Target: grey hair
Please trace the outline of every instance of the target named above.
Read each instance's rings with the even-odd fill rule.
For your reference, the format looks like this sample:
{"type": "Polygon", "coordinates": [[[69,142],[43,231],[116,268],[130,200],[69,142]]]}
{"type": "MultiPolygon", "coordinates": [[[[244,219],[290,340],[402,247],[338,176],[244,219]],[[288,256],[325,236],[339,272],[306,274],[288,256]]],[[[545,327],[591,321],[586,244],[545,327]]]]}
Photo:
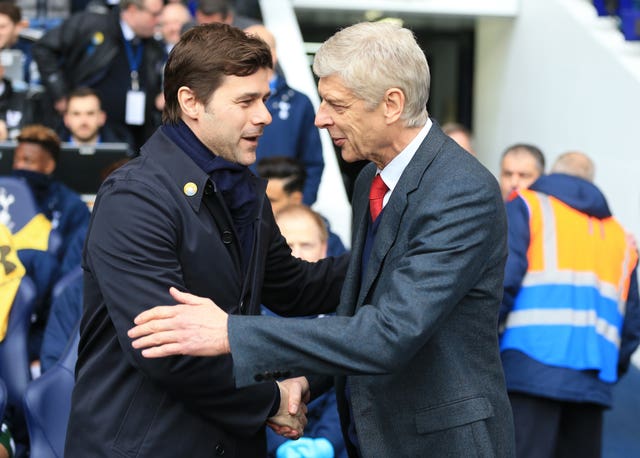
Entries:
{"type": "Polygon", "coordinates": [[[560,155],[556,160],[551,170],[552,173],[561,173],[576,176],[584,179],[590,182],[593,182],[595,177],[595,166],[592,160],[585,154],[580,152],[572,151],[560,155]]]}
{"type": "Polygon", "coordinates": [[[332,75],[338,75],[346,86],[358,98],[365,101],[368,108],[372,109],[380,103],[385,93],[389,88],[396,87],[403,91],[406,101],[402,117],[407,127],[419,127],[426,123],[428,115],[426,107],[429,95],[430,75],[428,64],[424,53],[417,43],[413,33],[409,30],[391,22],[362,22],[343,29],[324,42],[315,55],[313,71],[320,78],[332,75]]]}

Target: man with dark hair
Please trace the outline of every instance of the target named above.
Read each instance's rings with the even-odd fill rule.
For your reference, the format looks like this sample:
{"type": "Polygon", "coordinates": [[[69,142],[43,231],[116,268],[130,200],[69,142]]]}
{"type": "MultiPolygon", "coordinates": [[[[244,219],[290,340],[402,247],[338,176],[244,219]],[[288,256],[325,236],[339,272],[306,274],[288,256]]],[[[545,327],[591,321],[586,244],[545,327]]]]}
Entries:
{"type": "Polygon", "coordinates": [[[286,206],[302,203],[303,191],[306,178],[306,173],[301,163],[295,159],[289,157],[279,156],[274,156],[259,160],[257,164],[257,172],[259,176],[268,180],[266,192],[272,207],[274,214],[286,206]]]}
{"type": "Polygon", "coordinates": [[[165,58],[164,46],[153,38],[163,6],[162,0],[121,0],[119,7],[105,13],[89,10],[74,14],[59,26],[47,32],[33,47],[33,55],[38,65],[43,83],[54,102],[56,111],[61,115],[66,111],[67,97],[71,90],[81,86],[91,87],[99,94],[109,127],[119,140],[129,143],[136,151],[153,132],[159,123],[160,114],[155,107],[155,99],[161,90],[161,71],[165,58]]]}
{"type": "Polygon", "coordinates": [[[257,20],[237,14],[232,0],[198,0],[195,14],[196,24],[207,24],[216,22],[221,23],[225,23],[244,30],[248,27],[260,23],[257,20]]]}
{"type": "Polygon", "coordinates": [[[529,144],[519,143],[511,146],[506,149],[502,155],[500,166],[500,184],[503,200],[507,200],[514,191],[527,188],[544,173],[545,165],[545,159],[541,150],[536,146],[529,144]]]}
{"type": "Polygon", "coordinates": [[[114,136],[108,126],[106,126],[107,116],[103,110],[100,98],[96,91],[87,87],[79,87],[70,92],[67,98],[66,110],[63,117],[65,129],[64,134],[67,141],[76,145],[93,145],[105,142],[117,142],[118,138],[114,136]]]}
{"type": "Polygon", "coordinates": [[[45,218],[34,218],[30,228],[29,237],[31,244],[20,247],[19,254],[21,262],[25,265],[28,275],[34,280],[37,291],[36,305],[30,331],[29,352],[32,360],[38,360],[42,338],[48,315],[50,291],[59,274],[59,264],[65,256],[72,240],[79,233],[85,229],[88,224],[90,215],[86,204],[81,200],[80,196],[55,178],[54,172],[60,152],[60,140],[54,131],[42,125],[29,125],[21,129],[14,154],[12,174],[26,181],[32,191],[38,210],[45,218]],[[60,246],[56,248],[46,245],[45,249],[32,242],[37,239],[51,240],[48,234],[54,230],[59,238],[60,246]]]}
{"type": "MultiPolygon", "coordinates": [[[[274,156],[261,159],[257,165],[257,171],[259,176],[268,180],[266,193],[272,207],[273,213],[276,214],[285,207],[292,205],[299,205],[303,203],[303,189],[305,188],[306,176],[305,169],[299,161],[293,158],[280,156],[274,156]]],[[[329,235],[327,256],[338,256],[344,254],[346,250],[339,236],[331,231],[328,220],[322,216],[329,235]]]]}
{"type": "Polygon", "coordinates": [[[150,361],[132,348],[126,334],[135,316],[152,304],[171,302],[170,286],[213,298],[230,313],[259,314],[261,302],[280,314],[290,315],[303,305],[312,313],[327,313],[336,307],[346,267],[345,260],[324,260],[313,265],[294,258],[279,231],[264,192],[266,184],[246,167],[255,161],[255,148],[265,126],[272,120],[264,103],[269,94],[268,69],[272,64],[268,47],[260,40],[226,24],[208,24],[187,31],[173,49],[165,67],[163,124],[143,146],[140,155],[111,174],[98,192],[84,253],[84,308],[75,385],[66,445],[66,456],[111,457],[115,455],[142,458],[164,456],[212,457],[224,454],[239,457],[260,457],[266,455],[265,422],[285,425],[284,434],[298,438],[305,425],[305,407],[298,409],[301,394],[309,386],[304,378],[280,381],[268,380],[248,388],[235,388],[231,358],[179,357],[150,361]]]}

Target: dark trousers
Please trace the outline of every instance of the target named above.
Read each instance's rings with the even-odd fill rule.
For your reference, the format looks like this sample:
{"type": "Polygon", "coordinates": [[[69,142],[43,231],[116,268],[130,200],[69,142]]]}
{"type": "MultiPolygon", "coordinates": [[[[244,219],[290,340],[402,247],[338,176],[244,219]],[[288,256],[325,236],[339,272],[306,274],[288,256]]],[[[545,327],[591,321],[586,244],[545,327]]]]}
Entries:
{"type": "Polygon", "coordinates": [[[513,412],[516,438],[516,458],[601,458],[603,413],[604,407],[596,404],[567,402],[509,392],[513,412]]]}

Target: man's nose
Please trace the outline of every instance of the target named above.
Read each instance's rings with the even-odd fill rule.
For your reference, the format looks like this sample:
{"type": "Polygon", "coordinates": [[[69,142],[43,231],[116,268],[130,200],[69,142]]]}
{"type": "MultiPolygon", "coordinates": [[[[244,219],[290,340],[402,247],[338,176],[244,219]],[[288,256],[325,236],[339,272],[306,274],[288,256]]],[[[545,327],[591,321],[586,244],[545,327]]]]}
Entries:
{"type": "Polygon", "coordinates": [[[326,128],[333,124],[333,120],[327,112],[327,111],[324,107],[324,102],[321,102],[317,114],[316,114],[314,123],[316,127],[321,128],[326,128]]]}

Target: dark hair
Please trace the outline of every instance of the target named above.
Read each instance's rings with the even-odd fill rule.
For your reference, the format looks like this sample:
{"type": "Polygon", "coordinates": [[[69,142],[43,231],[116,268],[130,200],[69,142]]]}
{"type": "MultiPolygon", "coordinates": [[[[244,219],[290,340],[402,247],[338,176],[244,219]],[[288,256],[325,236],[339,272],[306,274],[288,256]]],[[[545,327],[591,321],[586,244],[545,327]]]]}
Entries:
{"type": "Polygon", "coordinates": [[[33,124],[22,128],[17,138],[17,143],[31,143],[38,144],[50,154],[56,163],[57,163],[61,147],[61,141],[55,131],[43,125],[33,124]]]}
{"type": "Polygon", "coordinates": [[[180,40],[172,50],[167,61],[164,72],[164,85],[165,107],[163,113],[163,123],[176,123],[180,120],[181,110],[177,99],[178,89],[183,86],[190,88],[194,93],[197,100],[203,103],[207,103],[215,90],[221,85],[224,77],[233,75],[242,77],[252,75],[262,68],[272,68],[272,61],[270,49],[264,41],[254,36],[249,36],[239,29],[222,23],[213,23],[194,27],[183,34],[180,40]]]}
{"type": "Polygon", "coordinates": [[[94,96],[100,101],[100,105],[102,103],[98,94],[95,90],[89,87],[78,87],[70,92],[67,97],[67,100],[70,100],[72,98],[81,98],[85,97],[94,96]]]}
{"type": "Polygon", "coordinates": [[[513,152],[524,152],[532,156],[535,160],[539,170],[542,175],[545,169],[545,158],[543,152],[537,147],[531,144],[522,143],[518,143],[513,145],[509,147],[504,151],[502,155],[502,159],[509,154],[513,152]]]}
{"type": "Polygon", "coordinates": [[[279,156],[274,156],[261,159],[257,164],[257,172],[260,177],[267,179],[280,179],[284,180],[283,189],[288,195],[295,191],[303,191],[304,186],[306,179],[306,172],[301,162],[291,157],[279,156]]]}
{"type": "Polygon", "coordinates": [[[210,16],[216,14],[220,14],[223,20],[227,18],[229,14],[234,12],[233,7],[233,2],[226,0],[199,0],[197,6],[197,10],[206,16],[210,16]]]}
{"type": "Polygon", "coordinates": [[[13,23],[17,24],[21,21],[22,17],[21,11],[20,7],[19,7],[12,2],[6,1],[2,1],[0,4],[0,15],[4,15],[8,16],[13,23]]]}

